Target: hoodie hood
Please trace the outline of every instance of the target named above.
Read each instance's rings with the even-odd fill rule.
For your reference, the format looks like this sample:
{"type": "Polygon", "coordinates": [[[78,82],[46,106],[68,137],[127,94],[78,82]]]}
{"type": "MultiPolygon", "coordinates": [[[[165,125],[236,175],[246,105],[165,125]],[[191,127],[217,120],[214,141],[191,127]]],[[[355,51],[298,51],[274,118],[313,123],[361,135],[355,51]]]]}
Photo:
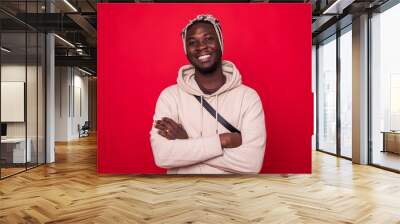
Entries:
{"type": "Polygon", "coordinates": [[[220,87],[217,91],[209,95],[202,92],[200,88],[195,80],[195,69],[193,65],[189,64],[190,65],[185,65],[180,68],[178,73],[177,84],[182,90],[190,94],[199,96],[208,97],[218,95],[242,85],[241,76],[236,66],[232,62],[224,60],[222,63],[222,69],[223,73],[226,77],[226,81],[224,85],[220,87]]]}

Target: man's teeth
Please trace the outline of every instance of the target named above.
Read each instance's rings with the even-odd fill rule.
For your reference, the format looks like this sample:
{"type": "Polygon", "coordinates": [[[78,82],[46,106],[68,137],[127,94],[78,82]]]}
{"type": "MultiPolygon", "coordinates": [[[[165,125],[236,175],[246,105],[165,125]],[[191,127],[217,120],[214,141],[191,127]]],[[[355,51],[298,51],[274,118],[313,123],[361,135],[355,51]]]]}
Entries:
{"type": "Polygon", "coordinates": [[[204,60],[210,58],[210,55],[203,55],[198,58],[200,60],[204,60]]]}

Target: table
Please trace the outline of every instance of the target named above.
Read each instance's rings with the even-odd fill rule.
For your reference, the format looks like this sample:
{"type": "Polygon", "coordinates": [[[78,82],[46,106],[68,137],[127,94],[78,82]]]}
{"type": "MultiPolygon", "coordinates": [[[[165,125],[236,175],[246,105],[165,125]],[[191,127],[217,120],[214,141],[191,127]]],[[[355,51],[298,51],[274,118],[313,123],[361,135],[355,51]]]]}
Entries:
{"type": "Polygon", "coordinates": [[[26,138],[8,138],[4,139],[1,139],[1,159],[5,160],[6,163],[22,163],[31,162],[31,148],[32,142],[30,138],[24,139],[26,138]],[[26,142],[28,143],[26,148],[28,149],[25,152],[25,146],[26,142]]]}
{"type": "Polygon", "coordinates": [[[383,152],[390,152],[400,154],[400,131],[385,131],[380,133],[383,133],[383,152]]]}

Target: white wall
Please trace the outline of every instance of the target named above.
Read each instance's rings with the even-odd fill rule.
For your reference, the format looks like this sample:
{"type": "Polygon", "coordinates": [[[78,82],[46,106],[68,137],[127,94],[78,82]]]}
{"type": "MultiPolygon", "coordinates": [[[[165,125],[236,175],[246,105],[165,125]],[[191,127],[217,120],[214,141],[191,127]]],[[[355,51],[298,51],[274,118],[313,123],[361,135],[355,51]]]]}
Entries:
{"type": "Polygon", "coordinates": [[[78,124],[83,125],[85,121],[88,121],[88,77],[86,76],[84,77],[80,75],[83,74],[79,72],[77,76],[76,71],[78,70],[75,70],[74,81],[75,97],[74,95],[75,102],[74,106],[75,104],[74,111],[75,109],[74,117],[72,125],[73,129],[72,130],[72,135],[78,137],[79,133],[77,128],[78,124]],[[78,110],[80,109],[81,111],[78,110]]]}
{"type": "Polygon", "coordinates": [[[65,67],[56,67],[55,70],[55,141],[67,141],[69,137],[68,138],[69,126],[68,122],[69,116],[69,93],[70,75],[69,68],[65,67]]]}
{"type": "Polygon", "coordinates": [[[55,102],[55,118],[56,122],[55,141],[67,141],[79,138],[78,128],[78,124],[83,125],[88,119],[88,77],[75,68],[69,67],[56,67],[55,102]]]}

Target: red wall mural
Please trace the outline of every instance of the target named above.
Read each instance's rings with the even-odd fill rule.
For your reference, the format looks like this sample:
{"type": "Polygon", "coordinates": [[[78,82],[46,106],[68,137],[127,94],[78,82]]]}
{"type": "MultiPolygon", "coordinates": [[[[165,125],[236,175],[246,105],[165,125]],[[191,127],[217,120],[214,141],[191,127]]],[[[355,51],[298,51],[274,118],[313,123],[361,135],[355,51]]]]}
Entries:
{"type": "Polygon", "coordinates": [[[223,59],[234,62],[241,72],[243,83],[255,89],[261,97],[265,114],[267,134],[267,142],[262,173],[311,173],[311,141],[313,130],[313,97],[311,89],[311,4],[257,3],[249,3],[227,4],[223,3],[206,4],[152,3],[134,4],[98,3],[98,173],[121,173],[142,174],[165,173],[164,169],[158,168],[155,164],[150,144],[149,132],[153,123],[153,116],[157,99],[163,89],[176,83],[178,70],[182,65],[190,63],[186,59],[180,34],[189,20],[200,14],[212,14],[220,20],[224,39],[224,48],[223,59]]]}

